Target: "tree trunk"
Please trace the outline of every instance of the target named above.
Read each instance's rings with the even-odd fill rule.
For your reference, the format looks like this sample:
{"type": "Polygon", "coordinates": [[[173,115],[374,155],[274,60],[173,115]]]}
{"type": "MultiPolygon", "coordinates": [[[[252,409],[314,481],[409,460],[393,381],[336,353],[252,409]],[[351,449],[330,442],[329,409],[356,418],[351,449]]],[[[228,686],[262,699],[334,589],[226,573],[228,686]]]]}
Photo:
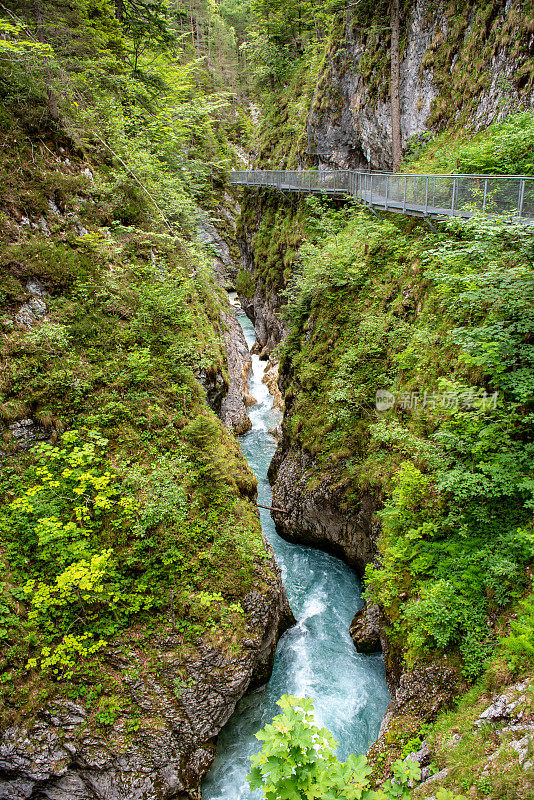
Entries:
{"type": "Polygon", "coordinates": [[[392,166],[395,173],[398,169],[402,159],[401,121],[400,98],[400,0],[392,0],[391,5],[391,81],[390,85],[391,105],[392,147],[392,166]]]}
{"type": "Polygon", "coordinates": [[[122,22],[124,17],[124,0],[115,0],[115,11],[116,17],[118,21],[122,22]]]}

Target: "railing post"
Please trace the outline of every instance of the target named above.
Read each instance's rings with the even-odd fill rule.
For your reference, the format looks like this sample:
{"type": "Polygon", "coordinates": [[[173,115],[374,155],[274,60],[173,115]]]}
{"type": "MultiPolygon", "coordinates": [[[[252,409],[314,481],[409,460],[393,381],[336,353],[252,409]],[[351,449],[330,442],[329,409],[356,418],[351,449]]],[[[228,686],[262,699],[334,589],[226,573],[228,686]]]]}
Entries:
{"type": "Polygon", "coordinates": [[[425,197],[425,216],[429,215],[428,214],[428,198],[429,180],[429,176],[426,176],[425,197]]]}
{"type": "Polygon", "coordinates": [[[452,202],[451,203],[451,216],[454,216],[454,211],[455,207],[456,195],[457,180],[456,176],[453,180],[452,202]]]}
{"type": "Polygon", "coordinates": [[[407,186],[407,178],[405,175],[404,184],[404,191],[403,208],[403,212],[404,214],[406,210],[406,206],[407,186]]]}
{"type": "Polygon", "coordinates": [[[371,173],[370,178],[370,204],[372,207],[373,203],[373,176],[371,173]]]}
{"type": "Polygon", "coordinates": [[[484,185],[483,202],[482,207],[482,211],[485,212],[487,196],[488,180],[486,179],[485,178],[484,185]]]}
{"type": "Polygon", "coordinates": [[[385,198],[385,209],[387,212],[388,208],[388,202],[389,182],[389,175],[386,175],[386,179],[385,198]]]}
{"type": "Polygon", "coordinates": [[[518,213],[519,219],[521,219],[523,207],[525,187],[526,182],[523,177],[520,181],[519,201],[518,208],[518,213]]]}

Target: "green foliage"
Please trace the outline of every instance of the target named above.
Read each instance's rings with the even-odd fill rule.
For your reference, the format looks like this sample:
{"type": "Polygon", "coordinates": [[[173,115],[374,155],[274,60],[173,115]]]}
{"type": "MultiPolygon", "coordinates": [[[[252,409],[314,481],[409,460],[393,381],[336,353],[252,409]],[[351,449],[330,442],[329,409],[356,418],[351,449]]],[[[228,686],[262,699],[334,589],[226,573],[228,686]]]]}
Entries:
{"type": "Polygon", "coordinates": [[[406,172],[427,172],[439,174],[457,173],[462,174],[534,175],[534,161],[532,157],[534,145],[534,115],[530,110],[511,114],[501,122],[494,123],[482,132],[475,134],[461,130],[447,130],[428,143],[422,143],[418,150],[405,160],[403,168],[406,172]]]}
{"type": "Polygon", "coordinates": [[[9,537],[11,557],[20,568],[28,561],[39,571],[47,572],[52,562],[65,567],[90,553],[92,540],[99,529],[104,525],[111,510],[118,515],[115,525],[121,525],[120,505],[117,506],[118,488],[105,453],[108,442],[95,431],[90,432],[84,441],[75,430],[64,434],[61,447],[44,444],[38,445],[34,453],[35,465],[29,468],[24,482],[27,488],[15,498],[4,512],[2,523],[5,534],[9,537]]]}
{"type": "MultiPolygon", "coordinates": [[[[262,789],[265,800],[298,800],[302,798],[332,800],[409,800],[409,782],[420,779],[420,768],[414,761],[396,761],[392,766],[393,777],[376,790],[370,788],[370,769],[364,756],[350,755],[346,762],[339,762],[335,755],[337,745],[328,729],[315,727],[312,700],[284,695],[277,703],[284,711],[255,736],[263,743],[261,751],[251,758],[252,769],[248,777],[251,790],[262,789]]],[[[438,796],[441,800],[449,800],[449,794],[441,792],[438,796]]],[[[464,800],[461,796],[450,795],[450,800],[464,800]]]]}
{"type": "Polygon", "coordinates": [[[534,659],[534,595],[530,594],[520,605],[517,618],[511,621],[511,634],[503,639],[501,647],[502,652],[509,663],[512,669],[524,668],[526,665],[530,665],[534,659]]]}
{"type": "Polygon", "coordinates": [[[127,50],[132,71],[136,73],[138,69],[140,56],[147,50],[152,53],[165,52],[174,41],[173,33],[168,26],[166,4],[160,0],[123,0],[119,20],[125,37],[129,44],[127,50]]]}
{"type": "Polygon", "coordinates": [[[238,293],[247,297],[252,297],[254,293],[254,283],[252,277],[244,269],[240,269],[237,275],[235,284],[235,288],[238,293]]]}
{"type": "Polygon", "coordinates": [[[367,567],[367,596],[384,607],[391,625],[392,639],[401,644],[410,665],[436,651],[460,653],[464,675],[470,679],[481,673],[496,644],[489,622],[521,597],[528,582],[527,568],[534,556],[534,539],[531,526],[532,401],[534,372],[531,343],[534,318],[532,265],[534,240],[530,229],[479,219],[447,224],[444,233],[405,232],[398,223],[373,221],[359,214],[346,221],[338,211],[318,230],[313,211],[301,226],[308,241],[299,250],[301,266],[289,282],[286,318],[291,330],[282,350],[283,378],[291,409],[284,424],[291,441],[310,452],[321,470],[335,473],[336,485],[343,485],[348,511],[369,490],[383,498],[379,564],[367,567]],[[400,403],[377,416],[374,394],[383,388],[408,399],[420,392],[418,404],[410,408],[400,403]],[[484,408],[477,397],[495,395],[495,407],[484,408]],[[439,400],[424,404],[424,393],[439,400]],[[441,399],[453,396],[459,401],[447,404],[441,399]]]}
{"type": "MultiPolygon", "coordinates": [[[[112,695],[109,697],[104,697],[100,699],[98,706],[98,710],[95,716],[96,723],[106,726],[110,726],[114,724],[119,716],[120,716],[123,709],[123,701],[121,697],[116,695],[112,695]]],[[[134,725],[136,724],[134,720],[134,725]]]]}
{"type": "MultiPolygon", "coordinates": [[[[196,2],[192,21],[173,4],[127,0],[121,5],[110,0],[11,5],[18,20],[2,25],[0,54],[1,146],[0,225],[5,245],[0,255],[2,456],[6,458],[0,485],[0,553],[4,578],[0,594],[1,689],[3,721],[20,709],[30,715],[48,696],[61,691],[93,704],[92,686],[111,700],[123,690],[112,685],[109,652],[138,652],[140,676],[154,670],[155,631],[179,637],[179,648],[194,650],[201,637],[213,646],[238,652],[247,620],[241,601],[255,580],[270,580],[259,523],[250,501],[256,484],[235,442],[212,413],[198,378],[200,371],[224,385],[226,362],[220,336],[221,299],[211,273],[212,255],[197,242],[197,224],[224,194],[223,168],[237,158],[227,139],[248,128],[243,114],[237,122],[226,92],[238,84],[234,36],[216,3],[196,2]],[[46,312],[27,330],[14,317],[28,297],[29,279],[43,283],[46,312]],[[30,433],[49,442],[21,451],[8,425],[30,416],[34,423],[30,433]]],[[[109,726],[121,711],[104,700],[96,721],[109,726]]]]}

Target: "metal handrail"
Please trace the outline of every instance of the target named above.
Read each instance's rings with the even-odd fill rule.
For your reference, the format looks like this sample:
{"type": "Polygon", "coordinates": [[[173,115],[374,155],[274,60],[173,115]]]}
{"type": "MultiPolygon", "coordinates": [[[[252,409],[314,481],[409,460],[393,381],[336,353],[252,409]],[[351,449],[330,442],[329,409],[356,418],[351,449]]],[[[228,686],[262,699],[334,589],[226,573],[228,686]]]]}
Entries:
{"type": "Polygon", "coordinates": [[[288,173],[295,173],[299,175],[309,174],[314,175],[341,173],[350,173],[371,176],[392,176],[401,178],[412,177],[450,178],[505,179],[515,180],[519,179],[534,180],[534,176],[518,174],[485,174],[473,173],[469,174],[451,173],[396,173],[389,171],[349,170],[333,169],[331,170],[317,170],[277,171],[255,170],[234,171],[230,172],[230,176],[241,174],[261,175],[262,174],[273,174],[282,175],[288,173]]]}
{"type": "Polygon", "coordinates": [[[336,194],[350,194],[372,208],[418,216],[437,218],[451,216],[470,217],[479,212],[489,215],[507,215],[529,224],[534,223],[534,176],[516,175],[447,175],[408,173],[372,172],[361,170],[282,171],[263,170],[230,172],[230,181],[236,185],[275,187],[282,191],[314,192],[336,194]]]}

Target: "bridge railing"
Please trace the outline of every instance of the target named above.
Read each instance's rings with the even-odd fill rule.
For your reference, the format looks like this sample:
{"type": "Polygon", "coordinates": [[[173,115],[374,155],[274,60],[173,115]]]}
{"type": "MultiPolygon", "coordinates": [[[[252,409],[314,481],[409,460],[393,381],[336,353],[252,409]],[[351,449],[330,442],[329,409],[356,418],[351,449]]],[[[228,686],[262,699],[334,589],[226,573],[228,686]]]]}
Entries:
{"type": "Polygon", "coordinates": [[[534,177],[521,176],[465,175],[428,175],[380,173],[351,170],[327,170],[323,171],[244,171],[231,173],[231,182],[238,185],[259,186],[269,186],[284,190],[338,194],[351,194],[372,207],[424,216],[458,216],[469,217],[475,212],[509,215],[528,222],[534,222],[534,177]]]}

